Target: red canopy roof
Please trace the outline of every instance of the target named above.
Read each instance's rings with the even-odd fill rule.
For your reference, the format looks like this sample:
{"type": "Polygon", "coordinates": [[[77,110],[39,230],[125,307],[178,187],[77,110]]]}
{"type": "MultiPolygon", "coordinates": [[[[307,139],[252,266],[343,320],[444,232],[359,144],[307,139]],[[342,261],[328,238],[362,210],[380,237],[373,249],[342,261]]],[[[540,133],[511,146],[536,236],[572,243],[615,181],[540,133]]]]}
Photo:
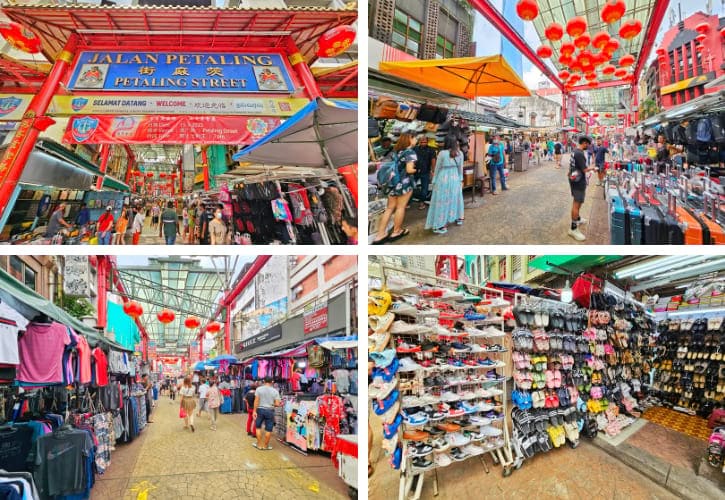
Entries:
{"type": "Polygon", "coordinates": [[[80,45],[101,49],[149,50],[154,48],[196,50],[229,50],[253,46],[273,48],[285,48],[288,37],[292,37],[308,64],[316,59],[316,46],[319,36],[333,27],[353,23],[357,18],[357,9],[337,10],[313,7],[293,7],[282,9],[134,6],[103,6],[88,4],[61,6],[47,4],[6,6],[2,10],[10,19],[32,28],[43,40],[43,52],[52,61],[61,50],[72,32],[80,34],[80,45]]]}

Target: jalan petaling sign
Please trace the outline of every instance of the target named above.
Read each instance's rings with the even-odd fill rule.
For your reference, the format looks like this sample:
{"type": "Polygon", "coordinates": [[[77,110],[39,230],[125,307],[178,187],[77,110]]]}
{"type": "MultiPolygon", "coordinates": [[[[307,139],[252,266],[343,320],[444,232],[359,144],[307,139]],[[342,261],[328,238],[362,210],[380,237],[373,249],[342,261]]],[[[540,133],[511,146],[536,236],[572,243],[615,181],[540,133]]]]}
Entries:
{"type": "Polygon", "coordinates": [[[77,90],[169,92],[290,93],[294,88],[287,69],[284,56],[280,53],[235,53],[127,52],[82,51],[77,58],[70,81],[70,88],[77,90]]]}

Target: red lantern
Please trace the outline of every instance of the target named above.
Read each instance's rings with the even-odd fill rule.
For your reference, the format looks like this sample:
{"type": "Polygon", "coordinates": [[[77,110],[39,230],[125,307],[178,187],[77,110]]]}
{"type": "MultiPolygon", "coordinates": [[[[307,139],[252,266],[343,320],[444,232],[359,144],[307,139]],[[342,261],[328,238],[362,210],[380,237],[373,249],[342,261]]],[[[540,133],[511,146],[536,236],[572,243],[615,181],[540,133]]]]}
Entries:
{"type": "Polygon", "coordinates": [[[705,47],[702,45],[697,45],[695,49],[698,53],[701,52],[705,50],[705,47]]]}
{"type": "Polygon", "coordinates": [[[588,33],[584,33],[575,38],[574,43],[575,46],[580,49],[584,49],[590,44],[591,40],[590,36],[588,33]]]}
{"type": "Polygon", "coordinates": [[[207,331],[213,334],[214,334],[218,333],[221,329],[221,324],[217,322],[212,322],[206,327],[207,331]]]}
{"type": "Polygon", "coordinates": [[[634,56],[630,54],[626,54],[619,59],[619,65],[624,67],[631,66],[634,64],[635,60],[634,56]]]}
{"type": "Polygon", "coordinates": [[[132,300],[129,300],[123,304],[123,309],[124,313],[133,318],[136,319],[143,314],[143,309],[141,305],[137,302],[132,300]]]}
{"type": "Polygon", "coordinates": [[[334,57],[345,52],[353,43],[356,37],[356,32],[354,28],[348,25],[343,25],[331,29],[326,32],[319,38],[317,55],[320,57],[334,57]]]}
{"type": "Polygon", "coordinates": [[[597,88],[599,85],[599,83],[595,81],[589,81],[587,85],[591,88],[597,88]]]}
{"type": "Polygon", "coordinates": [[[600,31],[593,36],[591,42],[594,47],[600,49],[600,50],[604,48],[611,38],[609,34],[604,31],[600,31]]]}
{"type": "Polygon", "coordinates": [[[611,118],[613,117],[612,113],[607,113],[603,116],[606,118],[611,118]]]}
{"type": "Polygon", "coordinates": [[[617,21],[622,18],[626,10],[626,6],[624,0],[607,0],[601,12],[601,20],[607,24],[611,24],[617,21]]]}
{"type": "Polygon", "coordinates": [[[696,31],[702,34],[706,33],[709,31],[710,27],[709,23],[705,22],[703,22],[698,24],[695,28],[696,31]]]}
{"type": "Polygon", "coordinates": [[[665,56],[666,54],[666,53],[665,49],[660,47],[656,50],[656,54],[659,56],[665,56]]]}
{"type": "Polygon", "coordinates": [[[615,39],[610,39],[610,40],[605,46],[604,50],[607,54],[611,55],[619,49],[620,45],[620,43],[615,39]]]}
{"type": "Polygon", "coordinates": [[[186,328],[190,329],[194,329],[199,327],[200,326],[200,322],[199,318],[192,316],[186,318],[184,324],[186,328]]]}
{"type": "Polygon", "coordinates": [[[634,38],[639,35],[642,29],[642,22],[638,20],[628,20],[621,25],[619,32],[620,37],[624,39],[629,40],[634,38]]]}
{"type": "Polygon", "coordinates": [[[566,32],[573,38],[577,37],[585,32],[587,28],[587,23],[584,17],[577,16],[569,20],[567,23],[566,32]]]}
{"type": "Polygon", "coordinates": [[[558,41],[562,39],[564,32],[563,28],[559,23],[551,22],[546,28],[544,32],[546,38],[551,41],[558,41]]]}
{"type": "Polygon", "coordinates": [[[695,40],[699,43],[703,43],[707,38],[707,35],[703,34],[702,34],[695,36],[695,40]]]}
{"type": "Polygon", "coordinates": [[[572,62],[572,60],[571,56],[569,56],[561,55],[558,60],[559,63],[565,66],[569,66],[572,62]]]}
{"type": "Polygon", "coordinates": [[[15,22],[0,22],[0,35],[14,48],[27,53],[35,54],[41,52],[41,40],[33,31],[15,22]]]}
{"type": "Polygon", "coordinates": [[[616,67],[613,65],[610,64],[605,66],[602,69],[602,73],[606,75],[611,75],[616,72],[616,67]]]}
{"type": "Polygon", "coordinates": [[[161,323],[166,324],[173,322],[175,318],[175,314],[170,310],[166,309],[163,309],[163,310],[156,314],[158,319],[161,323]]]}
{"type": "Polygon", "coordinates": [[[585,79],[591,81],[595,80],[597,77],[596,73],[588,73],[585,75],[585,79]]]}
{"type": "Polygon", "coordinates": [[[538,48],[536,52],[539,57],[543,59],[549,58],[552,56],[553,52],[552,48],[546,45],[543,45],[538,48]]]}
{"type": "Polygon", "coordinates": [[[590,66],[593,66],[593,56],[590,51],[584,50],[579,53],[577,60],[583,69],[590,66]]]}
{"type": "Polygon", "coordinates": [[[159,178],[163,179],[167,177],[167,174],[165,172],[161,172],[159,175],[159,178]]]}
{"type": "Polygon", "coordinates": [[[559,72],[558,75],[561,80],[567,80],[571,75],[571,73],[570,72],[566,70],[563,70],[559,72]]]}
{"type": "Polygon", "coordinates": [[[597,118],[599,117],[599,113],[594,113],[593,112],[592,117],[597,118]]]}
{"type": "Polygon", "coordinates": [[[539,13],[539,9],[536,0],[519,0],[516,6],[517,13],[520,18],[526,21],[531,21],[535,19],[539,13]]]}
{"type": "Polygon", "coordinates": [[[626,70],[622,68],[615,69],[614,76],[618,78],[623,78],[627,73],[627,71],[626,70]]]}
{"type": "Polygon", "coordinates": [[[573,43],[569,42],[563,42],[560,48],[560,53],[564,56],[571,57],[574,53],[576,51],[576,47],[573,43]]]}
{"type": "Polygon", "coordinates": [[[154,174],[151,172],[147,172],[146,175],[147,179],[148,177],[149,179],[154,177],[154,174]]]}
{"type": "Polygon", "coordinates": [[[572,74],[569,79],[571,81],[575,83],[581,80],[581,76],[578,74],[572,74]]]}

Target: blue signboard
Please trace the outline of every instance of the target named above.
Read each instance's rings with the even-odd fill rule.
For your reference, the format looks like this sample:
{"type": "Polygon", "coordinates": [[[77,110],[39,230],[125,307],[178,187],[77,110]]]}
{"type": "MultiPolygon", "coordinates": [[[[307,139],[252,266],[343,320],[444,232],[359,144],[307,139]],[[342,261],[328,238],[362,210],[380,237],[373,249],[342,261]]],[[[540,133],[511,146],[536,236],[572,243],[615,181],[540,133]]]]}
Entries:
{"type": "Polygon", "coordinates": [[[70,87],[75,90],[106,91],[179,92],[268,93],[291,93],[294,89],[282,53],[244,53],[124,52],[82,51],[78,57],[70,81],[70,87]]]}

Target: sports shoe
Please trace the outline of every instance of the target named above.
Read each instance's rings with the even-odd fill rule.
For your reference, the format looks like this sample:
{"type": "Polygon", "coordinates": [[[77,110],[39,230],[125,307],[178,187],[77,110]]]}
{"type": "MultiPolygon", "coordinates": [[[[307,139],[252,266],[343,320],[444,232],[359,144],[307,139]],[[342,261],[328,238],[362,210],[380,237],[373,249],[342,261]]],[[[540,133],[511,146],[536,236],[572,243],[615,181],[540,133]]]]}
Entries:
{"type": "Polygon", "coordinates": [[[391,327],[390,332],[396,334],[423,334],[428,332],[429,328],[423,325],[416,324],[412,324],[401,320],[396,320],[398,321],[394,321],[391,327]]]}
{"type": "Polygon", "coordinates": [[[421,412],[408,414],[406,411],[401,412],[404,421],[407,425],[412,426],[421,426],[427,424],[429,420],[429,416],[421,412]]]}
{"type": "Polygon", "coordinates": [[[460,425],[449,422],[445,422],[437,424],[437,428],[445,432],[455,432],[459,430],[460,430],[461,426],[460,425]]]}
{"type": "Polygon", "coordinates": [[[391,454],[390,463],[393,469],[397,470],[400,469],[403,454],[402,451],[402,446],[398,445],[395,449],[393,453],[391,454]]]}
{"type": "Polygon", "coordinates": [[[572,229],[570,228],[567,233],[569,236],[578,241],[584,241],[586,240],[586,236],[577,228],[578,229],[572,229]]]}
{"type": "Polygon", "coordinates": [[[412,305],[404,301],[397,301],[392,303],[389,309],[392,312],[396,315],[405,316],[416,316],[418,313],[418,309],[412,305]]]}
{"type": "Polygon", "coordinates": [[[410,457],[419,457],[427,455],[433,452],[433,448],[429,445],[421,443],[409,443],[406,449],[406,455],[410,457]]]}
{"type": "Polygon", "coordinates": [[[407,357],[400,359],[399,364],[400,364],[399,371],[402,372],[409,372],[423,369],[423,367],[417,363],[411,358],[407,357]]]}
{"type": "Polygon", "coordinates": [[[470,456],[476,456],[484,453],[485,451],[484,449],[471,443],[462,448],[462,451],[470,456]]]}
{"type": "Polygon", "coordinates": [[[496,365],[499,363],[498,362],[487,357],[487,358],[478,361],[481,366],[491,366],[496,365]]]}
{"type": "Polygon", "coordinates": [[[471,346],[469,345],[458,342],[453,342],[451,345],[454,351],[461,352],[470,352],[471,350],[471,346]]]}
{"type": "Polygon", "coordinates": [[[397,433],[396,433],[384,438],[381,442],[382,449],[386,452],[386,455],[390,455],[394,453],[397,448],[399,441],[399,437],[397,433]]]}
{"type": "Polygon", "coordinates": [[[470,455],[468,454],[460,448],[456,447],[451,449],[450,454],[451,458],[456,461],[462,461],[469,457],[470,455]]]}
{"type": "Polygon", "coordinates": [[[581,217],[580,217],[577,222],[577,225],[582,225],[587,224],[588,220],[588,219],[581,217]]]}
{"type": "Polygon", "coordinates": [[[400,365],[398,359],[394,358],[390,365],[385,368],[377,368],[373,370],[373,379],[377,378],[381,378],[385,381],[390,381],[394,379],[400,365]]]}
{"type": "Polygon", "coordinates": [[[486,332],[486,336],[490,338],[495,337],[502,337],[506,334],[503,331],[493,326],[488,326],[484,331],[485,334],[486,332]]]}
{"type": "Polygon", "coordinates": [[[439,298],[442,300],[459,301],[463,299],[464,295],[463,293],[459,291],[455,291],[447,289],[444,289],[443,292],[442,296],[439,298]]]}
{"type": "Polygon", "coordinates": [[[369,352],[380,352],[386,349],[390,341],[390,332],[384,332],[382,333],[375,333],[368,336],[368,348],[369,352]]]}
{"type": "Polygon", "coordinates": [[[440,400],[443,401],[457,401],[461,398],[458,394],[451,391],[443,391],[445,392],[441,393],[440,400]]]}
{"type": "Polygon", "coordinates": [[[391,292],[400,294],[413,295],[420,295],[420,287],[416,282],[408,278],[399,276],[389,276],[386,281],[386,286],[391,292]]]}
{"type": "Polygon", "coordinates": [[[470,443],[470,438],[466,437],[460,432],[456,432],[448,435],[448,440],[451,446],[457,447],[461,447],[466,445],[470,443]]]}
{"type": "Polygon", "coordinates": [[[491,419],[478,415],[471,415],[470,418],[471,423],[474,424],[482,426],[486,426],[490,424],[491,423],[491,419]]]}
{"type": "Polygon", "coordinates": [[[459,407],[460,408],[451,408],[448,410],[447,417],[451,418],[452,417],[456,417],[464,415],[466,412],[464,409],[459,407]]]}
{"type": "Polygon", "coordinates": [[[374,379],[372,383],[369,386],[369,398],[378,400],[387,398],[390,394],[396,387],[399,379],[395,378],[389,382],[385,382],[384,380],[380,379],[374,379]]]}
{"type": "MultiPolygon", "coordinates": [[[[468,414],[473,413],[475,413],[479,411],[487,411],[475,404],[471,404],[467,402],[462,402],[460,406],[463,411],[468,414]]],[[[489,408],[487,409],[492,409],[493,407],[489,408]]]]}
{"type": "Polygon", "coordinates": [[[383,424],[383,433],[385,439],[392,439],[396,435],[401,424],[403,420],[402,416],[399,413],[392,422],[383,424]]]}
{"type": "Polygon", "coordinates": [[[472,343],[470,347],[470,352],[475,353],[477,353],[486,352],[486,349],[485,349],[480,345],[476,343],[472,343]]]}
{"type": "Polygon", "coordinates": [[[413,471],[417,472],[421,472],[426,471],[433,467],[434,463],[430,459],[423,457],[417,457],[412,460],[412,467],[413,471]]]}
{"type": "Polygon", "coordinates": [[[449,442],[444,436],[440,436],[432,440],[431,444],[433,448],[437,452],[446,451],[450,446],[449,442]]]}
{"type": "Polygon", "coordinates": [[[419,345],[411,344],[404,342],[400,342],[396,348],[397,353],[407,353],[420,352],[421,350],[421,346],[419,345]]]}
{"type": "Polygon", "coordinates": [[[445,467],[451,464],[452,462],[451,458],[448,454],[444,453],[436,453],[434,456],[434,461],[436,466],[439,467],[445,467]]]}
{"type": "Polygon", "coordinates": [[[390,328],[394,320],[394,314],[391,312],[387,312],[382,315],[373,315],[368,317],[368,323],[375,333],[382,333],[387,332],[390,328]]]}
{"type": "Polygon", "coordinates": [[[395,349],[386,349],[380,352],[370,352],[369,356],[375,363],[376,368],[387,368],[392,362],[396,355],[395,349]]]}
{"type": "Polygon", "coordinates": [[[488,437],[497,437],[501,435],[502,435],[502,430],[498,428],[488,425],[490,426],[483,426],[481,427],[479,432],[484,435],[488,437]]]}

